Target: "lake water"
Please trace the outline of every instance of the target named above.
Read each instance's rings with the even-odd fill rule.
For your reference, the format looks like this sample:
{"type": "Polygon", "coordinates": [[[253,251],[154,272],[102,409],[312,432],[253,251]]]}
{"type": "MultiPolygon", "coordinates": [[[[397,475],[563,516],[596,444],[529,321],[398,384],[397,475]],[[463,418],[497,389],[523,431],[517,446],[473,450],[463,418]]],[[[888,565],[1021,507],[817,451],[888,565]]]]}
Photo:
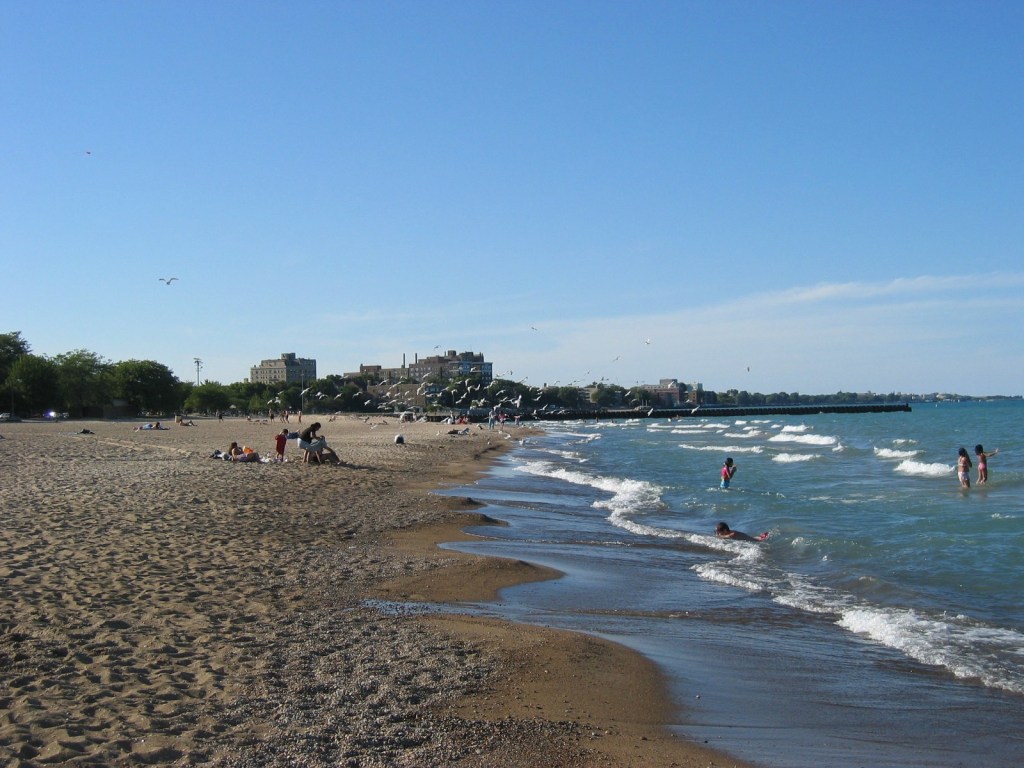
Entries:
{"type": "Polygon", "coordinates": [[[473,553],[522,559],[557,568],[564,578],[505,590],[497,603],[475,607],[513,620],[589,632],[635,648],[662,666],[678,704],[681,734],[765,766],[1008,766],[1024,764],[1024,404],[1019,401],[919,404],[909,413],[588,422],[549,425],[499,462],[479,484],[454,491],[489,503],[488,514],[508,522],[508,527],[471,529],[487,539],[448,546],[473,553]],[[956,450],[979,443],[1001,452],[989,461],[990,483],[963,492],[955,474],[956,450]],[[712,532],[718,520],[746,533],[771,533],[762,545],[717,539],[712,532]],[[730,488],[719,489],[719,470],[728,455],[739,468],[730,488]]]}

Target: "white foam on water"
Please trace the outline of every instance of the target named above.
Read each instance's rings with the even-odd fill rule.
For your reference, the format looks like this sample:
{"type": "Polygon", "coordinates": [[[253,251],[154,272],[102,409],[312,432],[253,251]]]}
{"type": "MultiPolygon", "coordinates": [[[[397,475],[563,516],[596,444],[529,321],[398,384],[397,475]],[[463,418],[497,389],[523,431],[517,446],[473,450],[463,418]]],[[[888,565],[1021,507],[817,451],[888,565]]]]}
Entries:
{"type": "Polygon", "coordinates": [[[763,591],[763,585],[741,574],[715,563],[706,563],[693,566],[693,570],[702,578],[709,581],[735,587],[756,593],[763,591]]]}
{"type": "Polygon", "coordinates": [[[783,463],[792,463],[810,461],[817,458],[820,458],[821,454],[803,454],[781,453],[772,458],[773,461],[783,463]]]}
{"type": "Polygon", "coordinates": [[[763,452],[762,446],[706,446],[687,444],[679,444],[678,447],[687,450],[726,453],[750,453],[759,454],[763,452]]]}
{"type": "Polygon", "coordinates": [[[594,501],[592,507],[610,511],[608,519],[612,524],[638,534],[677,538],[681,533],[639,524],[632,520],[632,516],[647,510],[657,509],[661,504],[661,487],[645,481],[604,476],[559,467],[549,462],[537,461],[523,463],[515,470],[557,479],[574,484],[594,488],[611,494],[609,498],[594,501]]]}
{"type": "Polygon", "coordinates": [[[553,449],[540,449],[544,452],[572,461],[579,463],[585,463],[589,460],[583,457],[578,453],[573,451],[553,449]]]}
{"type": "Polygon", "coordinates": [[[813,435],[798,433],[789,433],[784,429],[782,433],[773,436],[768,439],[771,442],[791,442],[803,444],[825,446],[835,446],[838,442],[838,438],[833,436],[819,435],[813,435]]]}
{"type": "Polygon", "coordinates": [[[926,463],[908,459],[902,461],[895,467],[895,471],[905,475],[921,477],[929,477],[934,478],[941,477],[945,477],[955,472],[955,466],[941,463],[926,463]]]}
{"type": "Polygon", "coordinates": [[[900,459],[911,458],[919,454],[920,450],[901,450],[875,447],[873,450],[874,451],[874,455],[880,458],[895,459],[900,459]]]}
{"type": "Polygon", "coordinates": [[[915,610],[857,604],[851,596],[815,584],[806,577],[789,573],[772,579],[763,569],[731,560],[693,565],[693,570],[704,579],[737,587],[752,592],[768,592],[775,602],[804,612],[836,616],[836,624],[844,629],[896,650],[922,663],[943,668],[958,678],[978,680],[986,686],[1024,695],[1024,674],[1013,660],[1020,657],[1024,648],[1024,633],[991,626],[962,615],[929,616],[915,610]]]}
{"type": "Polygon", "coordinates": [[[1024,643],[1024,635],[1014,631],[986,626],[962,616],[929,617],[912,610],[868,607],[857,607],[844,610],[836,623],[847,630],[866,636],[879,643],[893,648],[925,664],[943,667],[959,678],[980,680],[984,685],[1024,694],[1024,677],[998,661],[1002,657],[1019,655],[1024,643]]]}

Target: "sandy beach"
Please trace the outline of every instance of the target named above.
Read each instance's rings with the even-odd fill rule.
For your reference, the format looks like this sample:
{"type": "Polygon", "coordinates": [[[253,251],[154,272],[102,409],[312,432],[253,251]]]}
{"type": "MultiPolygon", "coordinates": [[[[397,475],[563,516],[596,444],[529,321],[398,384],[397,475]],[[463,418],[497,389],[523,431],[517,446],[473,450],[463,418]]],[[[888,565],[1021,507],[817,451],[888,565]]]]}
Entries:
{"type": "Polygon", "coordinates": [[[284,463],[231,463],[209,457],[235,440],[269,456],[281,424],[209,419],[160,431],[137,431],[138,422],[0,423],[0,677],[0,766],[24,768],[53,765],[364,766],[739,766],[739,762],[677,738],[661,725],[677,718],[655,665],[628,650],[593,638],[463,615],[381,611],[372,599],[452,601],[483,599],[507,584],[557,575],[526,563],[476,558],[440,550],[435,544],[465,536],[459,529],[483,518],[471,498],[434,495],[430,490],[469,483],[515,440],[474,426],[467,436],[450,436],[443,425],[341,417],[321,429],[344,462],[341,466],[303,464],[292,440],[284,463]]]}

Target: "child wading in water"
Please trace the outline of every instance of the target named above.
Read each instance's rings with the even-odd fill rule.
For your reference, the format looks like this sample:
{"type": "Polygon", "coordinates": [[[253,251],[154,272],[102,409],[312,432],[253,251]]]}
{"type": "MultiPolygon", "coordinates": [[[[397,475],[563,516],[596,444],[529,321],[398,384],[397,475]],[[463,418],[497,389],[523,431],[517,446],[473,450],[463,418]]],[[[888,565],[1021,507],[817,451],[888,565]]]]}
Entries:
{"type": "Polygon", "coordinates": [[[970,471],[972,467],[972,463],[965,448],[961,447],[958,452],[957,469],[961,487],[966,489],[970,488],[970,471]]]}
{"type": "Polygon", "coordinates": [[[721,480],[720,487],[724,489],[729,487],[730,482],[736,472],[737,468],[734,463],[732,458],[726,458],[721,473],[721,480]]]}
{"type": "Polygon", "coordinates": [[[987,463],[988,459],[998,454],[999,450],[998,448],[990,452],[985,452],[982,444],[977,444],[974,449],[977,460],[977,483],[982,484],[986,483],[988,479],[988,474],[987,463]]]}

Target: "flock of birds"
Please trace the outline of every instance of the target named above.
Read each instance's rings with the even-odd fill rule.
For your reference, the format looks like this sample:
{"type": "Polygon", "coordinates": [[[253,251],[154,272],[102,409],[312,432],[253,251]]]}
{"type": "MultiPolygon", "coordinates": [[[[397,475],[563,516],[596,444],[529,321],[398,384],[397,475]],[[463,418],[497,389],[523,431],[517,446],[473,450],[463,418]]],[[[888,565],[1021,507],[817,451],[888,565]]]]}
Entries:
{"type": "MultiPolygon", "coordinates": [[[[439,403],[447,392],[450,396],[448,404],[454,407],[472,407],[479,408],[491,406],[499,408],[507,406],[522,408],[523,394],[505,397],[509,393],[505,388],[492,392],[501,382],[493,381],[486,386],[471,376],[454,382],[440,390],[427,393],[432,386],[425,382],[414,389],[409,384],[395,383],[376,397],[371,397],[363,402],[363,407],[369,407],[378,399],[377,410],[390,412],[411,404],[414,398],[425,396],[435,404],[439,403]],[[471,397],[475,392],[485,392],[487,396],[471,397]]],[[[308,396],[322,402],[329,399],[338,400],[345,397],[345,393],[338,393],[333,396],[321,391],[313,391],[314,387],[308,387],[300,391],[300,397],[304,399],[308,396]]],[[[284,391],[267,401],[267,405],[281,405],[284,391]]],[[[539,387],[532,387],[533,402],[539,402],[543,393],[539,387]]]]}
{"type": "MultiPolygon", "coordinates": [[[[496,380],[485,386],[472,376],[450,384],[441,390],[427,395],[433,404],[438,404],[445,393],[450,393],[451,407],[498,408],[510,406],[521,410],[524,395],[520,393],[513,397],[501,397],[508,393],[505,388],[492,394],[491,390],[501,382],[496,380]],[[472,397],[473,393],[486,390],[486,396],[472,397]]],[[[397,406],[402,406],[411,399],[411,391],[407,385],[395,384],[384,392],[377,407],[380,411],[393,410],[397,406]]],[[[540,387],[530,386],[531,402],[538,403],[544,394],[540,387]]],[[[415,391],[416,396],[424,396],[429,384],[423,383],[415,391]]],[[[177,277],[160,277],[159,280],[169,287],[173,282],[178,281],[177,277]]],[[[311,396],[321,401],[331,396],[319,391],[311,396]]],[[[281,393],[268,401],[268,405],[281,404],[281,393]]],[[[312,387],[302,390],[300,397],[304,398],[312,391],[312,387]]],[[[362,404],[365,408],[373,404],[374,398],[369,398],[362,404]]],[[[649,337],[642,341],[646,347],[653,343],[649,337]]],[[[582,380],[577,380],[565,386],[574,386],[582,384],[582,380]]],[[[338,393],[332,398],[336,400],[343,398],[345,393],[338,393]]],[[[532,331],[539,332],[537,326],[529,326],[532,331]]],[[[617,362],[622,356],[618,355],[611,362],[617,362]]],[[[527,379],[522,379],[517,384],[523,384],[527,379]]],[[[435,345],[434,350],[440,349],[440,345],[435,345]]],[[[508,371],[509,377],[513,371],[508,371]]],[[[601,383],[607,380],[603,377],[601,383]]],[[[748,365],[747,372],[751,371],[748,365]]]]}

